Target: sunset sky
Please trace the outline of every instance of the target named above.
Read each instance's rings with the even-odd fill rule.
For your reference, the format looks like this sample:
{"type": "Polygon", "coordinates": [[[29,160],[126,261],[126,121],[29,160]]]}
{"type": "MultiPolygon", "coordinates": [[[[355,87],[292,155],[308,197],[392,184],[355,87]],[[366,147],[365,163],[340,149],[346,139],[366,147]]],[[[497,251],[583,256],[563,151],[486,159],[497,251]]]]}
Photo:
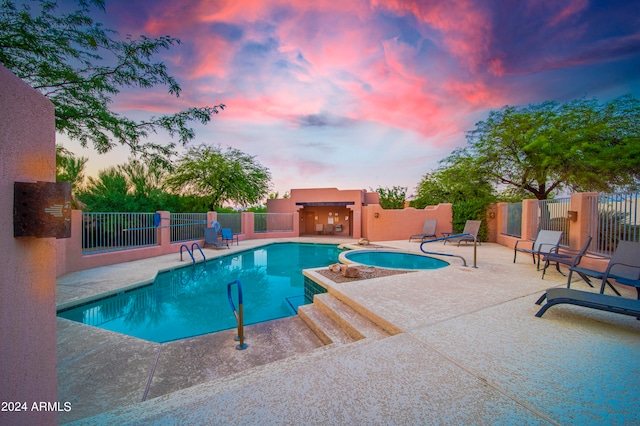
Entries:
{"type": "MultiPolygon", "coordinates": [[[[107,0],[106,14],[96,14],[96,19],[123,35],[175,36],[183,43],[158,56],[182,85],[183,93],[176,99],[163,90],[123,92],[115,98],[114,110],[137,118],[174,112],[190,107],[226,103],[227,109],[205,126],[196,126],[196,143],[233,146],[255,157],[272,172],[273,192],[283,193],[293,188],[328,187],[351,189],[404,186],[411,195],[423,175],[437,167],[439,161],[457,147],[466,145],[465,133],[487,117],[489,110],[550,100],[562,102],[582,97],[607,101],[627,93],[640,97],[640,1],[535,0],[390,0],[212,0],[107,0]]],[[[129,153],[123,148],[99,157],[59,137],[59,142],[89,159],[89,172],[126,161],[129,153]]]]}

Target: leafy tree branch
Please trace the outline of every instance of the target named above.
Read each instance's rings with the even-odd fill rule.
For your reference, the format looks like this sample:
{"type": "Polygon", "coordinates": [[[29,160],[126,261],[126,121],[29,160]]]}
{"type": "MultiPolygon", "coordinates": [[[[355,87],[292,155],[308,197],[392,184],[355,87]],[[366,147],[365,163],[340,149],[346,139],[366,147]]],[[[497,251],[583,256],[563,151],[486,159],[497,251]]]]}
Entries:
{"type": "Polygon", "coordinates": [[[208,123],[213,115],[225,108],[224,104],[190,108],[184,111],[137,121],[122,116],[110,109],[114,97],[127,88],[149,89],[158,86],[166,86],[170,95],[180,97],[181,87],[174,77],[170,75],[165,64],[153,59],[158,53],[180,44],[180,40],[169,36],[151,38],[143,35],[136,39],[128,35],[122,40],[116,39],[118,32],[104,27],[90,16],[91,6],[104,10],[104,0],[77,0],[78,9],[69,13],[60,13],[56,0],[29,0],[20,6],[11,0],[2,0],[0,4],[0,63],[52,101],[55,107],[55,123],[57,131],[64,133],[84,146],[91,145],[101,154],[120,144],[128,146],[133,154],[153,162],[167,164],[169,155],[174,153],[175,144],[171,143],[165,145],[144,141],[153,133],[165,131],[184,145],[195,137],[194,130],[187,125],[191,122],[208,123]]]}

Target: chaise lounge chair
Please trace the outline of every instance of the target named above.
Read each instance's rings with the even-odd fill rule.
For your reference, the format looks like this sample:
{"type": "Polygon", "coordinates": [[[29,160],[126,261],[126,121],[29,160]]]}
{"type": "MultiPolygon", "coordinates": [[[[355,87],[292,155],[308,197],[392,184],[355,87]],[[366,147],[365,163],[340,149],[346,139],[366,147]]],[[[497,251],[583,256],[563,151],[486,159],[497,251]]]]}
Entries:
{"type": "MultiPolygon", "coordinates": [[[[463,236],[450,238],[444,240],[444,246],[448,242],[453,243],[457,242],[458,247],[462,241],[466,243],[470,242],[474,242],[474,236],[477,241],[479,231],[482,221],[480,220],[467,220],[464,228],[461,234],[472,234],[463,236]]],[[[446,236],[451,235],[451,233],[442,233],[446,236]]]]}
{"type": "Polygon", "coordinates": [[[224,246],[230,249],[228,243],[221,241],[218,237],[218,230],[214,228],[204,228],[205,243],[205,247],[208,246],[213,246],[218,249],[224,246]]]}
{"type": "MultiPolygon", "coordinates": [[[[613,285],[610,279],[614,280],[619,284],[630,286],[636,288],[638,301],[640,298],[640,243],[621,240],[611,258],[605,272],[585,268],[571,267],[568,277],[567,285],[567,289],[570,289],[572,275],[575,271],[590,287],[594,287],[589,277],[601,280],[600,294],[604,294],[605,286],[609,286],[617,296],[621,296],[619,292],[613,285]]],[[[539,304],[547,297],[547,292],[540,297],[536,303],[539,304]]]]}
{"type": "Polygon", "coordinates": [[[640,242],[635,242],[620,240],[613,254],[605,271],[603,272],[585,268],[575,267],[570,268],[567,285],[567,289],[570,287],[572,274],[575,272],[591,286],[592,286],[589,276],[602,281],[600,291],[602,295],[607,285],[619,296],[620,294],[615,288],[609,280],[612,279],[621,284],[635,287],[638,295],[638,299],[640,299],[640,242]]]}
{"type": "Polygon", "coordinates": [[[541,304],[545,297],[547,301],[536,314],[536,317],[542,317],[545,312],[551,307],[558,304],[570,304],[605,311],[627,315],[634,316],[640,320],[640,300],[626,298],[595,293],[566,288],[553,288],[546,291],[544,297],[540,298],[537,304],[541,304]]]}
{"type": "Polygon", "coordinates": [[[411,235],[409,238],[409,242],[414,239],[419,239],[422,241],[429,238],[433,239],[436,238],[436,232],[437,220],[432,219],[428,219],[424,221],[422,232],[423,233],[411,235]]]}
{"type": "Polygon", "coordinates": [[[582,248],[576,253],[571,253],[568,251],[564,253],[559,253],[555,250],[544,255],[542,261],[545,263],[543,268],[542,279],[544,279],[545,273],[551,262],[555,262],[556,269],[561,275],[565,276],[560,269],[560,264],[566,265],[570,268],[575,267],[579,264],[583,256],[585,256],[592,240],[592,236],[588,236],[582,248]]]}
{"type": "Polygon", "coordinates": [[[560,241],[563,231],[540,230],[535,240],[530,248],[519,246],[520,243],[528,243],[531,241],[521,240],[516,241],[514,249],[514,258],[513,263],[516,263],[517,252],[531,253],[533,259],[533,263],[536,264],[536,255],[537,257],[537,269],[540,269],[541,258],[544,254],[548,254],[553,252],[557,252],[560,241]]]}

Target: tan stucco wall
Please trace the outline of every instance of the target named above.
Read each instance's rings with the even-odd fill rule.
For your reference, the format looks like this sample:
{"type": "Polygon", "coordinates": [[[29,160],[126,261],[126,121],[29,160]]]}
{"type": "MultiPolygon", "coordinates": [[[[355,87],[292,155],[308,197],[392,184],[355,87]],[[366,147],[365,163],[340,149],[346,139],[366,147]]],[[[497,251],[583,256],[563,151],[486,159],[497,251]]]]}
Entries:
{"type": "Polygon", "coordinates": [[[55,279],[55,265],[56,251],[55,238],[13,237],[13,210],[14,182],[55,181],[55,146],[54,107],[48,100],[25,84],[0,64],[0,253],[0,335],[2,339],[0,346],[0,400],[27,402],[28,412],[0,412],[0,424],[23,425],[56,424],[56,411],[31,411],[33,402],[57,402],[55,279]]]}
{"type": "Polygon", "coordinates": [[[441,238],[443,232],[451,232],[452,228],[452,205],[448,203],[444,203],[437,206],[428,206],[423,209],[408,208],[402,209],[384,209],[378,204],[369,205],[364,208],[365,225],[363,236],[372,241],[383,241],[407,239],[412,235],[421,233],[425,220],[429,219],[433,219],[437,220],[436,235],[441,238]]]}

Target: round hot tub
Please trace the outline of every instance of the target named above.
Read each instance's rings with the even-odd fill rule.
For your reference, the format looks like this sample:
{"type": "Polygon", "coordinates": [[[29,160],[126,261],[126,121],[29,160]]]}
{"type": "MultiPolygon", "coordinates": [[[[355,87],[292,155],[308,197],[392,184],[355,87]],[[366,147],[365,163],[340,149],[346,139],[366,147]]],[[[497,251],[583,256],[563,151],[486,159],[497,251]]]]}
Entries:
{"type": "Polygon", "coordinates": [[[352,263],[382,268],[412,270],[424,270],[437,269],[449,266],[448,262],[433,257],[412,253],[389,250],[374,250],[366,249],[364,250],[358,250],[346,251],[340,254],[340,262],[347,264],[352,263]]]}

